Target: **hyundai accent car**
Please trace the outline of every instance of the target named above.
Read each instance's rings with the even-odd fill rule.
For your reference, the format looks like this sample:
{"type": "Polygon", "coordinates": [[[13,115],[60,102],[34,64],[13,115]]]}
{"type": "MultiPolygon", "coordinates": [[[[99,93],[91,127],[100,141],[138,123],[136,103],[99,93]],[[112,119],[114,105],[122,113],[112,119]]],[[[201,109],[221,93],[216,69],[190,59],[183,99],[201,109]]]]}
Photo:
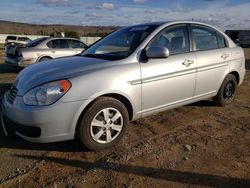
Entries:
{"type": "Polygon", "coordinates": [[[11,45],[6,46],[6,54],[5,61],[7,64],[21,67],[25,67],[31,64],[38,62],[56,58],[75,55],[80,53],[84,50],[86,49],[87,45],[84,44],[84,43],[77,39],[71,38],[59,38],[47,37],[43,37],[34,40],[30,42],[23,46],[11,45]]]}
{"type": "Polygon", "coordinates": [[[3,97],[1,121],[5,134],[12,130],[23,139],[34,142],[51,142],[74,139],[76,135],[82,144],[93,150],[98,150],[114,146],[123,136],[129,122],[154,113],[170,109],[212,97],[216,105],[223,106],[230,104],[234,99],[237,87],[242,83],[245,73],[245,60],[242,48],[235,45],[229,37],[214,27],[196,22],[181,21],[183,22],[172,22],[144,24],[123,28],[105,37],[77,56],[57,59],[32,65],[20,72],[11,88],[3,97]]]}

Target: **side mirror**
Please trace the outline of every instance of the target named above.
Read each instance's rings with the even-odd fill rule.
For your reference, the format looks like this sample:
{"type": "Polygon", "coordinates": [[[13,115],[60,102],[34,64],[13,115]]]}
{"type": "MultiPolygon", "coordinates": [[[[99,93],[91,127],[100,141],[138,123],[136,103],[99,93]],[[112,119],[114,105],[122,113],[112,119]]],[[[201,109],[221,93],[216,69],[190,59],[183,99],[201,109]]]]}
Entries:
{"type": "Polygon", "coordinates": [[[168,58],[170,54],[169,49],[165,47],[161,46],[153,46],[155,47],[150,47],[146,52],[146,56],[149,58],[168,58]]]}

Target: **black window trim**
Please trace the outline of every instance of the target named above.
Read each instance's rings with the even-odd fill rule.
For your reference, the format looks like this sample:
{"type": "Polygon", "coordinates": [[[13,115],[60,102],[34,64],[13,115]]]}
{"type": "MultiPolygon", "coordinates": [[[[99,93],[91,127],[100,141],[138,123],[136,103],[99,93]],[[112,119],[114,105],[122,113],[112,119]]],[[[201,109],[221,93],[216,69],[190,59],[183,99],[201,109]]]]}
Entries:
{"type": "Polygon", "coordinates": [[[170,54],[170,56],[173,56],[182,54],[186,54],[191,52],[191,42],[190,44],[191,40],[189,39],[191,39],[189,34],[188,25],[187,23],[177,23],[179,24],[175,24],[167,26],[162,29],[156,34],[155,35],[147,44],[144,49],[148,49],[147,48],[151,43],[157,36],[159,34],[163,31],[167,29],[171,29],[177,27],[183,26],[185,27],[187,32],[187,35],[188,39],[187,37],[188,45],[189,47],[187,52],[181,53],[170,54]]]}
{"type": "Polygon", "coordinates": [[[192,44],[192,51],[195,52],[199,52],[206,51],[215,50],[227,48],[229,47],[228,41],[225,37],[225,35],[224,37],[220,32],[213,28],[205,25],[199,24],[194,24],[190,23],[192,24],[188,24],[189,32],[192,44]],[[216,35],[217,43],[217,48],[202,50],[196,50],[196,47],[194,39],[192,32],[192,28],[194,27],[198,27],[206,29],[213,31],[216,35]],[[218,35],[219,33],[222,37],[223,36],[224,40],[225,40],[226,47],[222,48],[219,47],[218,39],[218,35]]]}

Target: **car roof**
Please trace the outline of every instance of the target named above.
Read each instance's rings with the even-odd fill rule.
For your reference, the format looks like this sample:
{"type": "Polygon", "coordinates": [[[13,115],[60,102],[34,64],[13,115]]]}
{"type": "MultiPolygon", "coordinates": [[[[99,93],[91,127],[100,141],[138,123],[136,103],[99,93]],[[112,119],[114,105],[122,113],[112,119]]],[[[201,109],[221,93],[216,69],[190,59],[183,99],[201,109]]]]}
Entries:
{"type": "Polygon", "coordinates": [[[62,37],[49,37],[46,39],[51,39],[49,40],[54,39],[64,39],[75,40],[79,40],[80,42],[80,40],[76,38],[62,37]]]}
{"type": "Polygon", "coordinates": [[[159,26],[166,25],[181,24],[197,24],[211,27],[215,28],[214,27],[208,24],[196,21],[182,20],[184,21],[178,20],[176,21],[170,21],[154,22],[146,23],[134,25],[135,26],[139,26],[152,25],[159,26]]]}

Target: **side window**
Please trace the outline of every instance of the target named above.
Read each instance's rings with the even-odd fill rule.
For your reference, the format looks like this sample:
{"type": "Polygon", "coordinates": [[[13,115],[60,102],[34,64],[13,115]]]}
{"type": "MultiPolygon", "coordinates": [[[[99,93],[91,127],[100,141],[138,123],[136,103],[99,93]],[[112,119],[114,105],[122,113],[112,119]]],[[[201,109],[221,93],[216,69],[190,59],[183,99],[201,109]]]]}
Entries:
{"type": "Polygon", "coordinates": [[[68,40],[68,44],[70,48],[86,48],[86,45],[83,43],[79,41],[75,40],[68,40]]]}
{"type": "Polygon", "coordinates": [[[53,47],[52,41],[49,41],[49,43],[48,41],[46,45],[50,48],[54,48],[53,47]]]}
{"type": "Polygon", "coordinates": [[[13,36],[7,36],[6,40],[17,40],[17,37],[13,36]]]}
{"type": "Polygon", "coordinates": [[[172,28],[168,28],[157,34],[155,38],[150,42],[149,47],[156,46],[162,46],[167,47],[172,55],[175,54],[185,53],[189,52],[189,48],[188,35],[186,26],[182,25],[184,26],[177,26],[172,28]]]}
{"type": "Polygon", "coordinates": [[[194,26],[193,26],[191,30],[192,30],[192,34],[195,44],[197,52],[198,51],[207,50],[216,49],[218,48],[217,33],[214,31],[204,27],[194,26]]]}
{"type": "Polygon", "coordinates": [[[55,48],[60,49],[69,48],[68,45],[67,41],[64,39],[54,39],[56,40],[52,40],[47,43],[47,46],[50,48],[55,48]]]}
{"type": "Polygon", "coordinates": [[[226,48],[227,46],[226,40],[224,36],[219,33],[217,33],[218,44],[219,48],[226,48]]]}

